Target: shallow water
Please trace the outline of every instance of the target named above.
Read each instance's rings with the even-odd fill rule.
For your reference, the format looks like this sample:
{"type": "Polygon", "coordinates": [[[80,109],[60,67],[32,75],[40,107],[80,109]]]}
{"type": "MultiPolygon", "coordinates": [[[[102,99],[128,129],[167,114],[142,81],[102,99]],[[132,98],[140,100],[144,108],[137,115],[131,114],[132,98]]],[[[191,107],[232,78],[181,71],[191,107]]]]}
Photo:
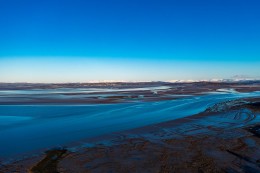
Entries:
{"type": "Polygon", "coordinates": [[[202,96],[192,96],[175,100],[151,102],[119,103],[114,104],[80,105],[4,105],[0,106],[0,158],[9,158],[24,153],[51,147],[59,146],[63,146],[71,142],[119,131],[126,130],[176,119],[196,114],[203,111],[210,106],[216,103],[233,99],[260,96],[260,92],[242,93],[227,92],[224,91],[220,92],[208,93],[202,96]]]}
{"type": "Polygon", "coordinates": [[[64,104],[63,100],[64,101],[67,101],[71,103],[72,98],[73,99],[79,101],[85,100],[89,98],[101,99],[104,98],[114,96],[130,96],[131,98],[131,95],[125,93],[133,92],[136,91],[140,92],[149,91],[156,93],[163,90],[167,90],[171,87],[165,86],[160,86],[156,87],[134,88],[120,88],[122,89],[114,88],[68,88],[46,89],[32,89],[10,90],[0,90],[0,104],[8,104],[17,103],[19,104],[28,102],[33,103],[37,103],[37,101],[42,100],[47,100],[44,104],[48,104],[53,102],[53,100],[59,100],[59,102],[64,104]]]}

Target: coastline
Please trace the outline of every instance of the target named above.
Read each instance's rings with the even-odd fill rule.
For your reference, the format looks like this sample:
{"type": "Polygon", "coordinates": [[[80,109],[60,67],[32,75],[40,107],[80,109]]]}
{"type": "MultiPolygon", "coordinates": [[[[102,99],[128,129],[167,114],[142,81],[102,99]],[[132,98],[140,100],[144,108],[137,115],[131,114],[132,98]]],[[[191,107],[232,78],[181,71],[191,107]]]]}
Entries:
{"type": "Polygon", "coordinates": [[[259,171],[259,165],[260,141],[258,132],[260,128],[259,98],[250,98],[252,99],[237,100],[220,104],[196,115],[130,130],[111,134],[80,142],[81,146],[78,144],[65,148],[51,150],[49,153],[56,155],[55,164],[51,166],[47,164],[44,168],[43,160],[50,159],[51,154],[41,155],[35,158],[30,158],[13,163],[9,165],[1,166],[0,171],[16,171],[21,172],[30,170],[35,173],[38,169],[56,169],[60,172],[102,172],[106,171],[123,172],[136,172],[140,171],[165,172],[175,171],[180,172],[196,172],[200,171],[207,172],[233,172],[241,170],[245,171],[259,171]]]}

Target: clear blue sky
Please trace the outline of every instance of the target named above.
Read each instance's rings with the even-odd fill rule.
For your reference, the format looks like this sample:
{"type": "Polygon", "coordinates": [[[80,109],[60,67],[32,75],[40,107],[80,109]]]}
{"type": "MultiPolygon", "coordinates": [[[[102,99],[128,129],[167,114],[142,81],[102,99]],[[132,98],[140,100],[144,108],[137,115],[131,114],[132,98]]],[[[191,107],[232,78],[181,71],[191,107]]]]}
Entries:
{"type": "Polygon", "coordinates": [[[82,82],[92,80],[131,80],[138,81],[184,79],[197,79],[228,78],[235,75],[244,75],[254,77],[260,77],[260,0],[254,0],[116,0],[0,0],[0,82],[82,82]]]}

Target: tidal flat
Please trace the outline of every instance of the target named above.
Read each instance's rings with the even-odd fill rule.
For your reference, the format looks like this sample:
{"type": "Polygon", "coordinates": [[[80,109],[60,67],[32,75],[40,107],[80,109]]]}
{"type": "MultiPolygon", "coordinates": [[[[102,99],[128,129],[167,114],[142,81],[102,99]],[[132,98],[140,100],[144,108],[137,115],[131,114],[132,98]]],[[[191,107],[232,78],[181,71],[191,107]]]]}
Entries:
{"type": "Polygon", "coordinates": [[[251,81],[249,82],[225,82],[167,83],[163,82],[143,83],[66,84],[0,84],[0,91],[0,172],[109,172],[260,172],[260,141],[259,137],[260,125],[260,81],[251,81]]]}

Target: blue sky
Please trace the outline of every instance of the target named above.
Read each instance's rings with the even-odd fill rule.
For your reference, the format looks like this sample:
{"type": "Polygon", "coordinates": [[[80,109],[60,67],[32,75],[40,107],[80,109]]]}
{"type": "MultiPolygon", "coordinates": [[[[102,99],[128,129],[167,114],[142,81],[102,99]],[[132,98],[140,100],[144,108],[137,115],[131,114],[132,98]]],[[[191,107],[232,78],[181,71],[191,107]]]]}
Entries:
{"type": "Polygon", "coordinates": [[[147,0],[88,0],[22,0],[0,0],[0,82],[83,82],[93,80],[111,80],[140,81],[159,80],[229,78],[235,75],[244,75],[252,77],[260,77],[260,2],[256,0],[147,0]]]}

